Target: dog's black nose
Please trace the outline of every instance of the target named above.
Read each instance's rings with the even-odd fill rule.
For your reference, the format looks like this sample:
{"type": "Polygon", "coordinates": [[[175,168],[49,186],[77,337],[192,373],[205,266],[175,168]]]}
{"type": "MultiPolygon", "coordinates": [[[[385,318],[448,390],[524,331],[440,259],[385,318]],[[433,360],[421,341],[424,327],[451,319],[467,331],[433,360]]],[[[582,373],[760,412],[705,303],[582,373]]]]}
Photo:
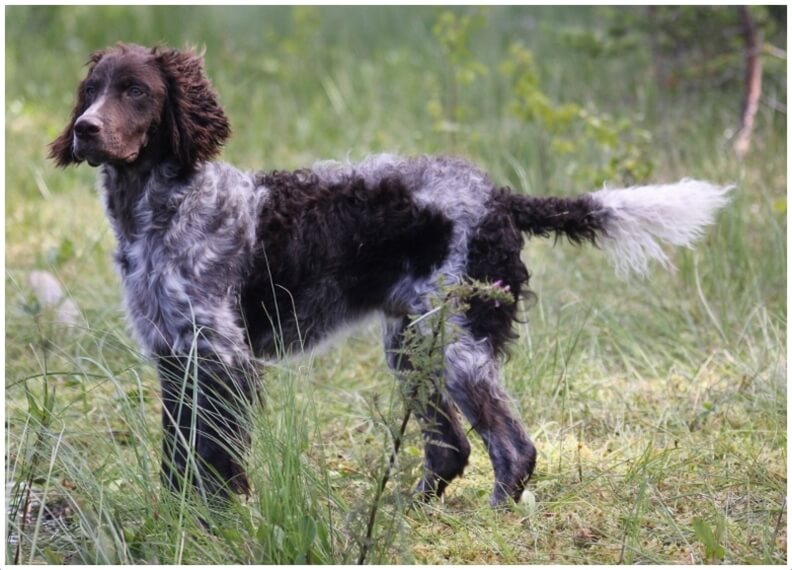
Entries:
{"type": "Polygon", "coordinates": [[[101,130],[101,124],[97,118],[93,117],[85,117],[83,116],[77,120],[74,127],[74,131],[77,137],[83,139],[87,139],[92,138],[99,134],[101,130]]]}

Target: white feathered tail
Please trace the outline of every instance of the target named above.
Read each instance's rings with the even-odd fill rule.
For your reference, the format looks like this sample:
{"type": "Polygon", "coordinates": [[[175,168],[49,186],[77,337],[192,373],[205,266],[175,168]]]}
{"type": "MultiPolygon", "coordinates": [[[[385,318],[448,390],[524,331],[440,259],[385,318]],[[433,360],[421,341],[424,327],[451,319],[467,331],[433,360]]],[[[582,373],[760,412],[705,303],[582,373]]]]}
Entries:
{"type": "Polygon", "coordinates": [[[644,186],[621,189],[605,189],[573,198],[536,197],[513,194],[507,196],[508,204],[517,227],[525,232],[540,236],[564,235],[576,243],[587,240],[597,243],[607,252],[618,273],[623,276],[631,271],[643,275],[647,274],[649,259],[655,259],[666,268],[672,265],[661,244],[689,247],[702,236],[706,227],[714,222],[716,212],[728,203],[731,186],[721,187],[702,181],[686,179],[674,184],[644,186]]]}
{"type": "Polygon", "coordinates": [[[655,259],[665,267],[670,267],[671,263],[662,247],[662,243],[689,247],[702,236],[706,227],[714,222],[717,211],[725,206],[730,200],[728,195],[734,186],[721,187],[702,181],[685,179],[675,184],[646,186],[623,189],[604,189],[590,194],[593,200],[601,205],[607,212],[604,222],[603,233],[599,242],[612,261],[618,274],[625,275],[631,271],[644,276],[648,270],[648,259],[655,259]]]}

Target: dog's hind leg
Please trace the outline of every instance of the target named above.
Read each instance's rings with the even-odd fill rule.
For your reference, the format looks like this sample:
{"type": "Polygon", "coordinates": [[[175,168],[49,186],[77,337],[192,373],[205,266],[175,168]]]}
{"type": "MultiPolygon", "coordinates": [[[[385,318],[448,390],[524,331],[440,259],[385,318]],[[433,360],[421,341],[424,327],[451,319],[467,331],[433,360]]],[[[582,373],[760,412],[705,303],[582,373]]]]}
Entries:
{"type": "Polygon", "coordinates": [[[446,348],[445,356],[447,381],[446,386],[449,393],[485,443],[495,472],[495,484],[491,500],[493,506],[504,503],[509,497],[518,502],[526,483],[535,468],[536,451],[526,431],[511,405],[511,399],[499,383],[499,362],[486,341],[477,341],[467,333],[463,333],[457,340],[446,348]]]}
{"type": "MultiPolygon", "coordinates": [[[[420,421],[424,442],[424,474],[416,489],[417,496],[423,500],[442,495],[450,481],[463,474],[470,452],[470,446],[453,403],[444,391],[439,378],[432,378],[432,386],[427,390],[417,390],[407,387],[413,400],[412,404],[420,421]]],[[[413,368],[404,345],[404,332],[409,320],[405,318],[393,324],[387,325],[384,337],[387,363],[401,382],[409,382],[408,373],[413,368]]]]}

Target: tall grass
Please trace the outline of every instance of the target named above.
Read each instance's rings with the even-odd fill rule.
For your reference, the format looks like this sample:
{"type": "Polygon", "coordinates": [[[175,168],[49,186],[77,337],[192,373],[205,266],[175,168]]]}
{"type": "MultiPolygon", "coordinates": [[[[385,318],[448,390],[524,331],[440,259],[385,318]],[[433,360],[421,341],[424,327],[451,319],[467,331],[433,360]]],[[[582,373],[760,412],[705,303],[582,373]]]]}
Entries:
{"type": "MultiPolygon", "coordinates": [[[[651,133],[652,182],[689,176],[738,185],[732,202],[696,250],[672,252],[676,271],[626,283],[614,277],[601,252],[542,241],[528,243],[524,254],[537,300],[529,303],[503,377],[540,450],[538,469],[522,505],[506,512],[486,508],[492,478],[486,452],[476,438],[467,476],[451,485],[444,501],[408,510],[410,488],[420,475],[421,439],[411,422],[376,516],[370,562],[782,563],[786,560],[786,116],[768,105],[761,108],[752,152],[742,164],[732,158],[729,143],[742,100],[738,82],[708,89],[661,90],[654,84],[648,47],[642,44],[614,55],[594,54],[563,41],[570,30],[605,30],[616,13],[610,8],[489,8],[468,39],[468,58],[487,69],[468,83],[449,84],[449,57],[435,31],[443,8],[9,7],[6,13],[6,490],[8,562],[153,563],[340,563],[356,561],[372,502],[386,469],[403,411],[401,393],[382,359],[375,325],[326,353],[266,367],[263,406],[253,411],[253,447],[249,460],[254,493],[220,514],[160,492],[159,390],[153,368],[138,354],[123,324],[117,279],[109,261],[113,245],[89,168],[57,171],[45,160],[46,146],[65,124],[88,52],[118,41],[206,46],[206,66],[235,129],[223,158],[244,168],[293,168],[324,158],[359,158],[371,152],[451,152],[466,155],[489,171],[497,182],[533,194],[569,195],[594,189],[576,174],[600,159],[595,147],[574,156],[550,151],[542,125],[525,122],[509,111],[514,85],[497,70],[515,40],[534,52],[542,90],[553,103],[570,103],[627,120],[651,133]],[[81,309],[83,324],[64,329],[34,300],[25,280],[30,269],[54,271],[81,309]],[[435,102],[449,101],[449,88],[463,111],[437,114],[435,102]]],[[[785,80],[766,82],[766,98],[785,100],[785,80]]]]}

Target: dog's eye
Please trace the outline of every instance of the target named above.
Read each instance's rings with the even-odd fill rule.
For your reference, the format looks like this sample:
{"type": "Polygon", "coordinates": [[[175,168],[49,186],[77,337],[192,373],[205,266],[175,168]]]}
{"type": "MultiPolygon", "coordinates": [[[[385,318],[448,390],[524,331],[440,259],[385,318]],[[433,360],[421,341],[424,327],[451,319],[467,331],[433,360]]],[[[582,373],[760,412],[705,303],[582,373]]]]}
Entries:
{"type": "Polygon", "coordinates": [[[93,85],[89,85],[85,87],[84,92],[87,97],[92,97],[96,94],[96,89],[93,85]]]}
{"type": "Polygon", "coordinates": [[[141,96],[145,95],[145,91],[141,88],[139,86],[135,86],[133,85],[127,89],[127,94],[132,97],[141,97],[141,96]]]}

